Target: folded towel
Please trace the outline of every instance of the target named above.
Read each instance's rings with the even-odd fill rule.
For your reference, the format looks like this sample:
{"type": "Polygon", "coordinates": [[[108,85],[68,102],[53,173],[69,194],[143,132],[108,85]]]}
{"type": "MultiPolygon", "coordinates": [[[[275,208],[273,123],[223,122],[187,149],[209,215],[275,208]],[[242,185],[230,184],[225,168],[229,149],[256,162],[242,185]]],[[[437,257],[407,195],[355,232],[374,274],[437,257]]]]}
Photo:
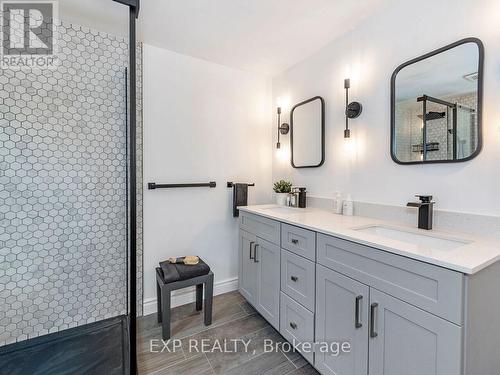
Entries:
{"type": "Polygon", "coordinates": [[[199,257],[199,263],[195,265],[177,264],[178,263],[172,264],[169,260],[160,262],[160,266],[163,274],[164,282],[169,283],[177,281],[185,280],[199,276],[205,275],[210,272],[210,267],[199,257]]]}
{"type": "Polygon", "coordinates": [[[233,185],[233,217],[238,217],[239,215],[239,210],[236,208],[239,206],[247,206],[248,204],[248,184],[236,183],[234,184],[233,185]]]}
{"type": "Polygon", "coordinates": [[[168,259],[169,262],[174,264],[178,264],[195,265],[199,263],[199,257],[195,256],[187,256],[183,257],[176,257],[178,258],[172,257],[168,259]]]}

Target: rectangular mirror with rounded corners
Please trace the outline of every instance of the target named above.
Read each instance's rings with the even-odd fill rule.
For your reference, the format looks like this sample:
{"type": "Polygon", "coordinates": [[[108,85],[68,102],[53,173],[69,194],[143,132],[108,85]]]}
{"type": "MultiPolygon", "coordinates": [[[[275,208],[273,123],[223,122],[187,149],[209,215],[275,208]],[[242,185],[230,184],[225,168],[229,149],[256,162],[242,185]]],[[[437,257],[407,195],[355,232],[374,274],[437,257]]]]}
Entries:
{"type": "Polygon", "coordinates": [[[391,82],[391,157],[398,164],[411,164],[457,162],[467,161],[478,155],[482,147],[482,97],[484,48],[482,42],[475,38],[467,38],[402,64],[394,71],[391,82]]]}
{"type": "Polygon", "coordinates": [[[291,165],[295,168],[312,168],[321,166],[324,162],[325,148],[324,134],[325,132],[325,104],[322,97],[317,96],[300,103],[293,107],[290,114],[290,135],[291,157],[291,165]]]}

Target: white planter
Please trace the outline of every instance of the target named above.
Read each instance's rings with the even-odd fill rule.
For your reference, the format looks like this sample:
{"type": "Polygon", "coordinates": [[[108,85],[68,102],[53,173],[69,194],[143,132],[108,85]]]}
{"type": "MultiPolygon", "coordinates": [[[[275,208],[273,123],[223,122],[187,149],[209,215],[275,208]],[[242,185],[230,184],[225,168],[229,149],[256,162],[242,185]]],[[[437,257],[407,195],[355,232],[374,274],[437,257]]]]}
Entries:
{"type": "Polygon", "coordinates": [[[282,206],[286,206],[286,204],[288,193],[276,193],[276,202],[277,204],[282,206]]]}

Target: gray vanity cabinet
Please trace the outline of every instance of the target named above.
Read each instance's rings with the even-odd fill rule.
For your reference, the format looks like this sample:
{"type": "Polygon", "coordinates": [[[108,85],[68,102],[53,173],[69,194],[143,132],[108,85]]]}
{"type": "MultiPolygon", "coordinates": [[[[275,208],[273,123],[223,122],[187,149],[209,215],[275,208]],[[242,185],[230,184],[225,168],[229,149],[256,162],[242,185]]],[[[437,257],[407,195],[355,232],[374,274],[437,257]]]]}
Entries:
{"type": "Polygon", "coordinates": [[[318,233],[317,240],[317,249],[318,263],[392,296],[416,306],[430,313],[459,325],[463,324],[464,275],[460,273],[433,265],[417,261],[342,239],[318,233]]]}
{"type": "Polygon", "coordinates": [[[323,331],[325,341],[352,338],[353,354],[345,357],[317,356],[316,364],[323,374],[366,374],[366,365],[370,375],[460,375],[462,360],[462,318],[463,274],[408,259],[330,236],[318,234],[318,250],[316,312],[316,339],[321,341],[323,331]],[[357,330],[354,324],[355,319],[361,325],[357,330]],[[362,304],[354,299],[361,298],[362,304]]]}
{"type": "Polygon", "coordinates": [[[256,300],[257,279],[255,278],[256,272],[255,273],[257,267],[253,259],[254,246],[256,242],[256,236],[240,229],[239,236],[239,290],[243,297],[252,304],[254,304],[256,300]]]}
{"type": "Polygon", "coordinates": [[[316,259],[316,233],[312,231],[286,224],[281,224],[281,247],[289,251],[314,262],[316,259]]]}
{"type": "Polygon", "coordinates": [[[303,352],[305,358],[323,375],[497,375],[500,364],[498,345],[500,334],[500,299],[497,294],[500,281],[500,261],[471,275],[401,256],[351,241],[244,212],[240,222],[240,292],[288,341],[317,342],[314,353],[303,352]],[[351,344],[351,353],[321,352],[322,343],[341,343],[346,341],[351,344]]]}
{"type": "Polygon", "coordinates": [[[373,315],[373,325],[370,329],[369,356],[369,375],[444,375],[461,374],[461,363],[462,353],[461,338],[462,332],[461,327],[372,288],[370,292],[370,303],[373,315]]]}
{"type": "MultiPolygon", "coordinates": [[[[314,343],[314,314],[299,303],[282,292],[281,294],[280,319],[280,332],[289,342],[304,343],[314,343]]],[[[314,364],[314,353],[312,349],[301,353],[311,364],[314,364]]],[[[302,350],[299,346],[298,351],[302,350]]]]}
{"type": "Polygon", "coordinates": [[[316,272],[317,276],[316,333],[316,342],[341,342],[347,339],[351,345],[351,353],[346,353],[336,356],[331,353],[321,353],[316,350],[316,367],[323,374],[336,375],[340,374],[359,375],[367,375],[368,369],[368,343],[369,321],[369,287],[364,284],[317,264],[316,272]]]}
{"type": "Polygon", "coordinates": [[[351,344],[352,350],[350,354],[334,356],[330,354],[316,354],[316,366],[322,374],[327,374],[372,375],[449,375],[461,373],[461,327],[359,282],[320,265],[317,265],[316,342],[338,342],[348,338],[351,344]]]}
{"type": "Polygon", "coordinates": [[[256,291],[257,295],[254,305],[258,312],[274,327],[279,331],[280,305],[280,247],[260,238],[257,238],[254,253],[254,260],[256,263],[256,273],[253,275],[256,279],[257,289],[256,291]]]}
{"type": "Polygon", "coordinates": [[[315,306],[315,263],[304,258],[298,256],[286,250],[282,249],[281,252],[281,290],[296,301],[311,311],[314,311],[315,306]]]}
{"type": "Polygon", "coordinates": [[[280,246],[280,223],[254,215],[243,213],[240,219],[239,244],[239,291],[245,298],[272,326],[279,330],[280,302],[280,246]]]}

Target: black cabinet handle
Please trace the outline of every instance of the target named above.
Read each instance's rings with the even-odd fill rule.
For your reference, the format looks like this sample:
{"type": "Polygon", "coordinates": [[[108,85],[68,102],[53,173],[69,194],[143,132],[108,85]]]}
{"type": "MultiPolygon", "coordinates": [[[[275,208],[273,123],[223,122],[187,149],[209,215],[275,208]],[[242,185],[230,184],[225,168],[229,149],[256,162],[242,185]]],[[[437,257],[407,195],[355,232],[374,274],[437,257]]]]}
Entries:
{"type": "Polygon", "coordinates": [[[249,251],[249,259],[253,260],[254,258],[252,256],[252,246],[256,243],[252,241],[250,242],[249,251]]]}
{"type": "Polygon", "coordinates": [[[297,324],[292,322],[290,322],[290,327],[295,330],[297,329],[297,324]]]}
{"type": "Polygon", "coordinates": [[[298,277],[296,276],[291,276],[291,280],[294,282],[297,282],[298,281],[298,277]]]}
{"type": "Polygon", "coordinates": [[[256,243],[254,246],[254,259],[253,257],[254,263],[258,263],[260,261],[257,258],[257,247],[260,245],[256,243]]]}
{"type": "Polygon", "coordinates": [[[364,296],[360,295],[356,297],[355,302],[355,328],[357,329],[362,327],[361,319],[360,314],[360,309],[361,311],[360,305],[363,298],[363,297],[364,296]]]}
{"type": "Polygon", "coordinates": [[[371,310],[371,314],[370,312],[371,317],[370,324],[371,325],[370,330],[370,337],[373,338],[377,337],[378,335],[378,333],[376,331],[376,326],[375,328],[376,322],[376,314],[378,306],[378,303],[372,303],[370,308],[371,310]]]}
{"type": "Polygon", "coordinates": [[[292,239],[291,242],[296,245],[296,243],[297,245],[299,241],[296,239],[292,239]]]}

